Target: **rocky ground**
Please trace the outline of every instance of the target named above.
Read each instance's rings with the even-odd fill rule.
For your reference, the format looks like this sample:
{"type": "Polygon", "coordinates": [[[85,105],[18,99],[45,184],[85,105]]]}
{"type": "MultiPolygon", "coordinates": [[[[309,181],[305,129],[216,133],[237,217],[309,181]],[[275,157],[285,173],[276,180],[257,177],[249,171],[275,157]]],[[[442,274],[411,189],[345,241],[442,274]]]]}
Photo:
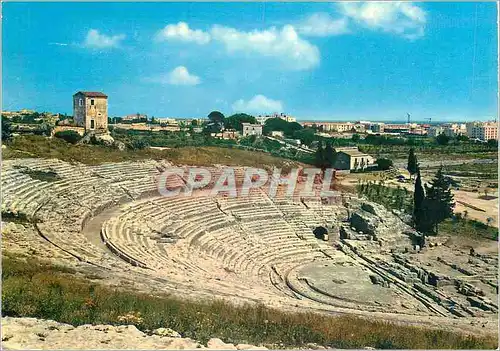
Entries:
{"type": "Polygon", "coordinates": [[[179,333],[167,328],[161,328],[145,333],[139,330],[133,325],[114,326],[110,325],[82,325],[77,327],[53,321],[33,318],[23,318],[3,317],[2,322],[2,349],[7,350],[32,349],[117,349],[197,349],[202,348],[224,350],[266,350],[266,347],[244,344],[235,344],[226,343],[217,338],[212,338],[205,345],[189,338],[183,338],[179,333]]]}

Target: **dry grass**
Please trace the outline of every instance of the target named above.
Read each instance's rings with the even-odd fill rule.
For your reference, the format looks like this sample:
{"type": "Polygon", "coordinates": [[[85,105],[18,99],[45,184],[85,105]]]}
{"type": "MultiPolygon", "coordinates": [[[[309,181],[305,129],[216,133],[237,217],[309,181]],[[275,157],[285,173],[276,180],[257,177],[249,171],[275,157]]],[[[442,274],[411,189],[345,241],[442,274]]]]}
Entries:
{"type": "Polygon", "coordinates": [[[42,158],[55,158],[69,162],[79,162],[90,165],[96,165],[111,162],[119,162],[146,159],[165,159],[177,164],[204,166],[219,164],[234,166],[246,166],[266,168],[275,166],[285,169],[299,165],[299,163],[281,158],[275,157],[263,152],[256,152],[229,148],[213,147],[186,147],[163,150],[150,149],[121,151],[113,148],[95,145],[73,145],[56,138],[48,138],[40,136],[18,136],[2,152],[3,159],[35,157],[42,158]]]}
{"type": "Polygon", "coordinates": [[[124,321],[135,324],[141,331],[161,327],[169,327],[188,337],[204,342],[213,337],[218,337],[227,342],[238,343],[264,344],[275,348],[290,347],[299,347],[312,343],[338,348],[360,348],[364,347],[387,348],[436,349],[470,349],[497,348],[496,338],[490,337],[468,336],[452,332],[426,329],[413,326],[402,326],[380,321],[370,321],[348,316],[335,317],[310,313],[288,313],[256,305],[235,306],[219,301],[194,302],[170,296],[153,296],[145,294],[116,290],[78,278],[69,270],[32,260],[28,262],[4,255],[2,278],[2,315],[45,318],[76,325],[89,323],[120,324],[124,321]]]}

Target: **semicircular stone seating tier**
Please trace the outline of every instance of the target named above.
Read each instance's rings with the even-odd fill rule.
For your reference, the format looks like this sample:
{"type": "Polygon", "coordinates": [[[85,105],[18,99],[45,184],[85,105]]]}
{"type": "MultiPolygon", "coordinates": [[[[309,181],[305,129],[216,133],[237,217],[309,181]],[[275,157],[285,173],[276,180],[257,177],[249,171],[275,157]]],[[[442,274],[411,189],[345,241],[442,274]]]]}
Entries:
{"type": "MultiPolygon", "coordinates": [[[[65,252],[84,261],[111,269],[141,271],[174,283],[194,282],[209,290],[242,296],[257,285],[262,288],[255,298],[266,296],[299,299],[309,303],[385,312],[393,310],[384,294],[394,299],[410,301],[416,293],[396,279],[390,278],[395,295],[370,282],[371,275],[401,269],[391,264],[365,259],[361,259],[345,245],[340,249],[333,247],[332,243],[317,239],[313,232],[319,225],[336,233],[348,214],[342,205],[323,205],[319,199],[299,199],[271,198],[261,189],[253,189],[247,197],[210,196],[174,197],[160,196],[157,189],[158,175],[171,164],[165,161],[153,161],[127,162],[89,166],[52,159],[18,159],[4,161],[2,169],[2,214],[21,216],[32,223],[42,237],[65,252]],[[89,221],[109,212],[109,216],[97,224],[102,229],[96,235],[99,245],[94,245],[84,231],[89,221]],[[334,277],[338,273],[358,277],[359,283],[334,277]],[[363,296],[378,296],[376,302],[363,300],[363,296]],[[352,293],[345,288],[353,285],[357,290],[352,293]]],[[[432,305],[431,298],[420,295],[414,304],[415,313],[443,315],[447,312],[432,305]]],[[[185,180],[175,177],[170,185],[180,185],[185,180]]],[[[236,174],[240,183],[244,172],[240,168],[236,174]]],[[[401,225],[394,219],[389,219],[387,225],[401,225]]]]}

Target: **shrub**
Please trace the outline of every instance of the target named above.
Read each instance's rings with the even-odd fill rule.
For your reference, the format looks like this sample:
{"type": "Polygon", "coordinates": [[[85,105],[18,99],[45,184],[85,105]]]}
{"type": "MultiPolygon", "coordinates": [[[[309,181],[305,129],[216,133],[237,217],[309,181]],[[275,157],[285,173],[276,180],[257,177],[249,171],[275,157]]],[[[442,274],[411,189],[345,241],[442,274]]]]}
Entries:
{"type": "Polygon", "coordinates": [[[378,158],[377,161],[378,169],[381,170],[387,170],[393,167],[393,162],[391,159],[383,158],[378,158]]]}
{"type": "Polygon", "coordinates": [[[76,132],[71,130],[66,130],[68,131],[64,131],[56,132],[54,136],[57,138],[63,139],[65,141],[72,144],[76,144],[82,138],[79,133],[76,132]]]}
{"type": "Polygon", "coordinates": [[[146,148],[149,147],[148,143],[141,139],[134,139],[128,144],[131,149],[134,150],[141,150],[146,148]]]}

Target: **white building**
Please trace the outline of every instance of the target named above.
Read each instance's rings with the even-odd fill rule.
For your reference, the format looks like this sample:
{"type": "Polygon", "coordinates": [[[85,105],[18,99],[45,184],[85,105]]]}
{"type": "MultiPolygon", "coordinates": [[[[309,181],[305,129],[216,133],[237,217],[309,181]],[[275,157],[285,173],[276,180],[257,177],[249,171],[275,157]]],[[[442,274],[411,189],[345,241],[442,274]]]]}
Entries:
{"type": "Polygon", "coordinates": [[[339,148],[334,148],[337,155],[334,166],[335,169],[342,170],[357,170],[364,169],[373,165],[375,161],[373,157],[365,153],[359,151],[358,147],[343,147],[339,148]]]}
{"type": "Polygon", "coordinates": [[[260,124],[242,123],[243,129],[242,135],[245,137],[250,135],[254,135],[261,136],[262,134],[262,127],[264,127],[260,124]]]}
{"type": "Polygon", "coordinates": [[[439,126],[432,126],[434,127],[430,127],[428,131],[428,136],[431,137],[436,137],[441,134],[443,134],[444,128],[439,126]]]}
{"type": "Polygon", "coordinates": [[[157,122],[161,124],[173,125],[177,125],[179,124],[177,120],[174,118],[162,118],[160,117],[156,118],[155,116],[155,121],[159,121],[157,122]]]}
{"type": "Polygon", "coordinates": [[[274,137],[283,138],[284,136],[284,135],[283,131],[271,131],[271,136],[274,137]]]}
{"type": "Polygon", "coordinates": [[[462,124],[452,123],[454,124],[449,124],[442,126],[444,127],[443,134],[444,134],[449,137],[454,137],[459,135],[463,135],[467,134],[466,124],[462,124]]]}
{"type": "Polygon", "coordinates": [[[274,113],[270,115],[260,115],[256,117],[256,119],[258,123],[263,125],[268,119],[279,118],[284,120],[288,122],[296,122],[296,118],[291,116],[284,113],[274,113]]]}
{"type": "Polygon", "coordinates": [[[471,122],[466,124],[466,128],[467,136],[472,139],[478,139],[483,141],[487,141],[493,139],[498,140],[498,124],[495,122],[489,121],[491,122],[471,122]]]}

